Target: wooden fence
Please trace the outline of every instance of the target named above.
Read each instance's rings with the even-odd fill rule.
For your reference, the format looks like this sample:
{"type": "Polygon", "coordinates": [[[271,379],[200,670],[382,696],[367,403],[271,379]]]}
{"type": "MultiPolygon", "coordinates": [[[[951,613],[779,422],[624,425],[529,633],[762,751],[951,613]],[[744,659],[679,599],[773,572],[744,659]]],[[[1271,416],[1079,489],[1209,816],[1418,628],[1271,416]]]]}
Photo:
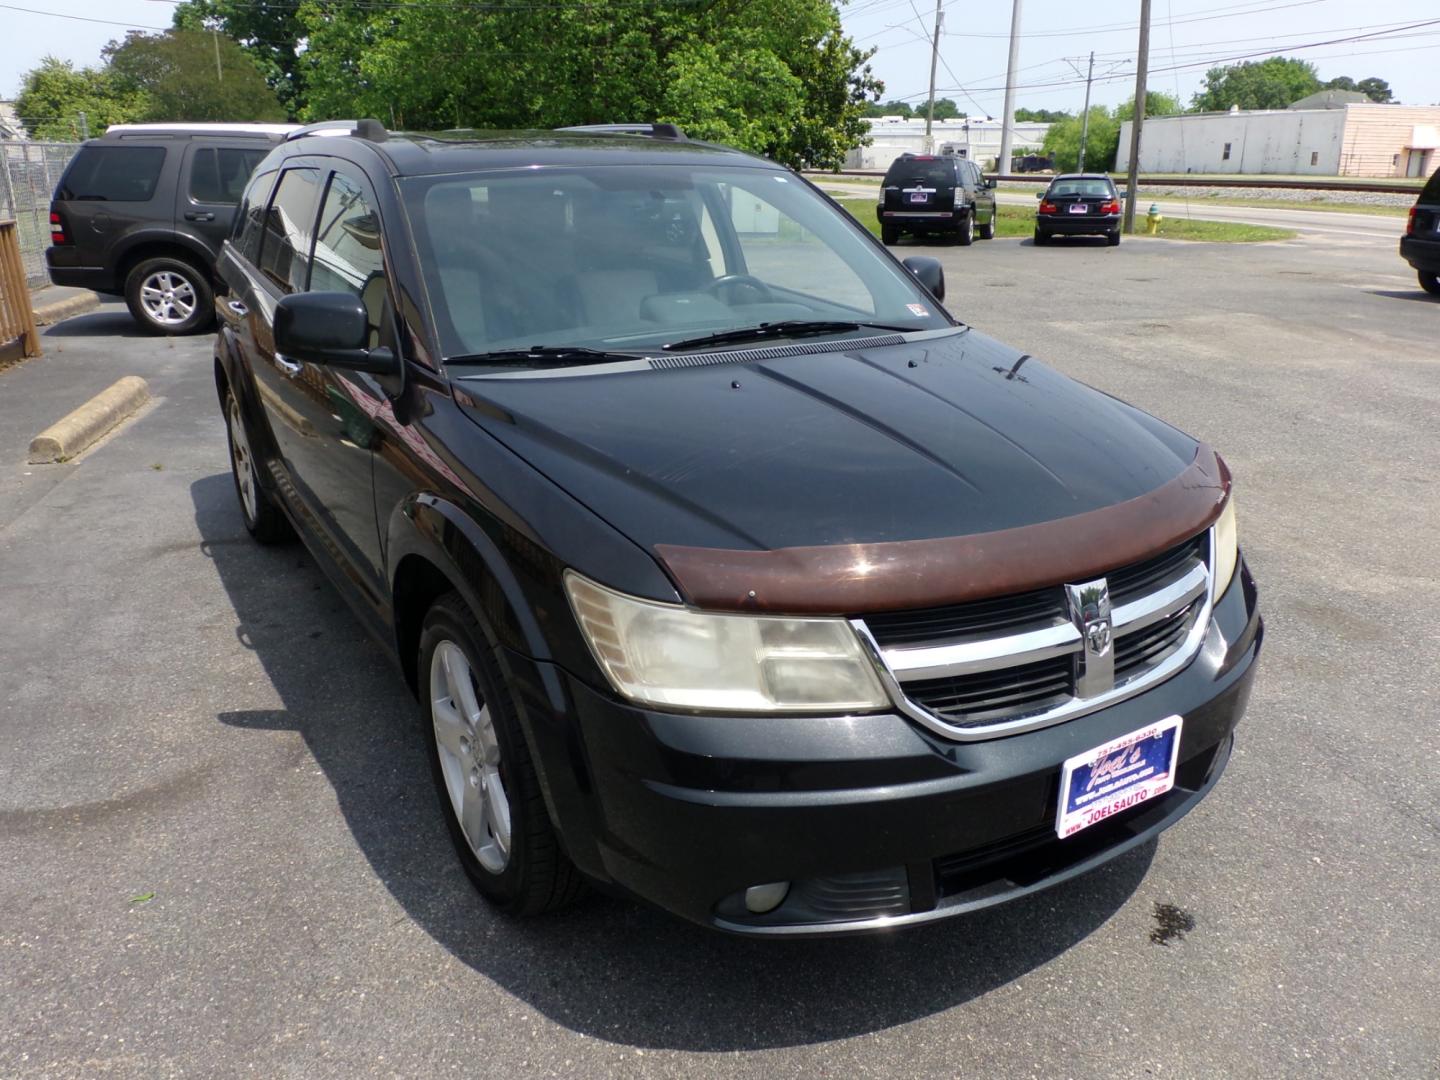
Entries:
{"type": "Polygon", "coordinates": [[[21,255],[18,225],[15,220],[0,221],[0,366],[28,357],[41,355],[40,341],[33,315],[30,296],[21,255]]]}

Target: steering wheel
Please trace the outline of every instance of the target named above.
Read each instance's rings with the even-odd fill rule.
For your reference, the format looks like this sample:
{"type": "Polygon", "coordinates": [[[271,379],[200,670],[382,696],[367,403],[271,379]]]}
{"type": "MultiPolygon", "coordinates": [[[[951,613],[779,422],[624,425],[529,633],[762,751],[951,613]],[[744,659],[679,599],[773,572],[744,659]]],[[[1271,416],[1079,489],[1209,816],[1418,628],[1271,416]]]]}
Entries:
{"type": "Polygon", "coordinates": [[[757,294],[757,300],[748,302],[773,302],[775,298],[769,286],[763,281],[749,274],[726,274],[716,278],[704,288],[705,292],[717,295],[723,291],[732,287],[742,287],[750,289],[757,294]]]}

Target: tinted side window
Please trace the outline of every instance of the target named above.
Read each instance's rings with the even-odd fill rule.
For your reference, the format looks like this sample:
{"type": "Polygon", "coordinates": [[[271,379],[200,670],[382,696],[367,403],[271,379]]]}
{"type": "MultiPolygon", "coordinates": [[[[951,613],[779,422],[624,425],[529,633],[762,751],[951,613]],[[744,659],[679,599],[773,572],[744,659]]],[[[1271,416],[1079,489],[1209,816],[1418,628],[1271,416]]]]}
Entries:
{"type": "Polygon", "coordinates": [[[1417,201],[1428,204],[1440,204],[1440,170],[1437,170],[1430,178],[1417,201]]]}
{"type": "Polygon", "coordinates": [[[239,202],[247,180],[255,167],[266,155],[267,151],[257,149],[221,148],[206,147],[196,150],[192,158],[189,186],[189,196],[195,203],[232,204],[239,202]]]}
{"type": "Polygon", "coordinates": [[[262,272],[285,292],[303,291],[307,286],[310,249],[319,194],[320,176],[316,169],[298,168],[284,171],[266,213],[258,265],[262,272]]]}
{"type": "Polygon", "coordinates": [[[337,291],[350,293],[360,298],[366,306],[371,334],[370,346],[377,344],[387,291],[379,218],[358,185],[337,172],[332,177],[320,214],[309,286],[310,291],[337,291]]]}
{"type": "Polygon", "coordinates": [[[252,263],[257,264],[266,206],[276,175],[276,170],[271,169],[255,176],[247,187],[241,204],[235,218],[232,243],[241,255],[252,263]]]}
{"type": "Polygon", "coordinates": [[[89,146],[81,150],[62,179],[58,194],[63,199],[106,201],[144,202],[153,197],[166,152],[164,147],[89,146]]]}

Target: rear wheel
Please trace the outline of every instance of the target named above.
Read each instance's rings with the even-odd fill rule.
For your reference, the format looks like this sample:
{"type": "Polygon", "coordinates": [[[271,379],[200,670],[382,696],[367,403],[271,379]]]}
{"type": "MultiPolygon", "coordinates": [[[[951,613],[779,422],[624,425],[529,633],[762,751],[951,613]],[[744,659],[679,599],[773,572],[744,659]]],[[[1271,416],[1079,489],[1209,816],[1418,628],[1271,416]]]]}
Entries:
{"type": "Polygon", "coordinates": [[[881,235],[882,243],[888,246],[892,246],[898,243],[899,239],[899,230],[897,226],[886,224],[881,224],[881,235]]]}
{"type": "Polygon", "coordinates": [[[1042,246],[1048,243],[1048,236],[1041,230],[1038,227],[1034,230],[1033,241],[1034,246],[1042,246]]]}
{"type": "Polygon", "coordinates": [[[957,241],[962,246],[970,246],[974,241],[975,229],[973,213],[966,213],[957,228],[957,241]]]}
{"type": "Polygon", "coordinates": [[[258,471],[243,417],[233,390],[226,389],[225,414],[233,480],[247,531],[261,544],[274,544],[289,539],[293,534],[287,519],[259,484],[258,471]]]}
{"type": "Polygon", "coordinates": [[[1106,235],[1107,243],[1111,246],[1119,246],[1121,239],[1121,233],[1117,230],[1106,235]]]}
{"type": "Polygon", "coordinates": [[[493,646],[457,592],[437,599],[425,619],[419,646],[419,678],[433,775],[450,836],[468,877],[487,899],[510,914],[527,915],[559,908],[573,901],[583,889],[581,879],[559,844],[548,817],[539,783],[509,692],[495,659],[493,646]]]}
{"type": "Polygon", "coordinates": [[[1440,276],[1433,272],[1418,271],[1418,277],[1419,283],[1426,292],[1432,295],[1440,296],[1440,276]]]}
{"type": "Polygon", "coordinates": [[[996,224],[993,212],[990,220],[980,226],[979,231],[980,238],[986,240],[994,239],[996,224]]]}
{"type": "Polygon", "coordinates": [[[214,317],[214,296],[206,274],[191,263],[179,258],[160,257],[143,260],[132,269],[125,279],[125,298],[133,317],[144,327],[154,332],[176,335],[198,332],[210,326],[214,317]]]}

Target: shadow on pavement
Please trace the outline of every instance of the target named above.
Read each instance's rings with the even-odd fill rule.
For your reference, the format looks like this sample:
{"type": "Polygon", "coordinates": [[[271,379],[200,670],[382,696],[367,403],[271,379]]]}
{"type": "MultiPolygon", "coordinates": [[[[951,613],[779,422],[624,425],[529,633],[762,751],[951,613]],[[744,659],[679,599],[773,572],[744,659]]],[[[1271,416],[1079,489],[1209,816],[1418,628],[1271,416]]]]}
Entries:
{"type": "Polygon", "coordinates": [[[890,936],[801,942],[759,942],[722,936],[632,902],[594,895],[567,912],[520,922],[496,914],[476,895],[452,854],[424,754],[418,710],[399,674],[363,631],[299,544],[267,549],[251,542],[243,529],[228,473],[199,479],[191,488],[199,532],[234,608],[237,635],[259,658],[285,708],[220,714],[219,721],[238,728],[297,731],[328,779],[359,849],[413,921],[453,955],[556,1023],[586,1035],[645,1048],[723,1051],[807,1044],[877,1031],[954,1007],[1027,974],[1084,939],[1123,905],[1141,882],[1155,853],[1153,842],[1076,881],[999,908],[890,936]]]}
{"type": "Polygon", "coordinates": [[[129,338],[150,338],[161,344],[164,340],[163,335],[151,334],[140,327],[127,309],[122,306],[69,317],[56,324],[43,328],[41,337],[48,338],[115,336],[129,338]]]}
{"type": "Polygon", "coordinates": [[[1371,289],[1366,291],[1378,297],[1392,298],[1430,304],[1440,304],[1440,299],[1424,291],[1418,286],[1412,289],[1399,289],[1395,290],[1379,289],[1371,289]]]}

